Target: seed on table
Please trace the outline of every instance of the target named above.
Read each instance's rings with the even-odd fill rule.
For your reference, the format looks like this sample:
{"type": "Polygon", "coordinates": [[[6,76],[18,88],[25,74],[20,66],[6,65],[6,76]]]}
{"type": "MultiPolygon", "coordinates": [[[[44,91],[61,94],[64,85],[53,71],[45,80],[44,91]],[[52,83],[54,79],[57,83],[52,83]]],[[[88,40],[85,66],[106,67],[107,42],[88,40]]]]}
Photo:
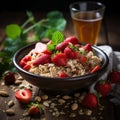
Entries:
{"type": "Polygon", "coordinates": [[[63,99],[58,99],[58,101],[60,104],[64,104],[66,101],[63,99]]]}
{"type": "Polygon", "coordinates": [[[75,97],[79,97],[80,95],[80,93],[75,93],[74,95],[75,97]]]}
{"type": "Polygon", "coordinates": [[[23,76],[20,76],[16,79],[21,80],[25,80],[21,77],[23,76]]]}
{"type": "Polygon", "coordinates": [[[63,95],[63,99],[67,100],[71,99],[71,97],[67,95],[65,95],[64,97],[63,95]]]}
{"type": "Polygon", "coordinates": [[[42,98],[42,100],[47,100],[48,99],[48,95],[43,95],[42,98]]]}
{"type": "Polygon", "coordinates": [[[46,102],[43,102],[43,105],[47,107],[49,107],[49,106],[48,102],[44,101],[46,102]]]}
{"type": "Polygon", "coordinates": [[[14,105],[14,101],[12,100],[11,99],[8,103],[8,106],[11,107],[14,105]]]}
{"type": "Polygon", "coordinates": [[[86,111],[85,109],[85,115],[90,116],[92,114],[92,110],[87,109],[86,111]]]}
{"type": "Polygon", "coordinates": [[[7,109],[6,111],[7,115],[14,115],[15,113],[16,112],[12,109],[7,109]]]}
{"type": "Polygon", "coordinates": [[[73,103],[71,106],[72,111],[73,110],[77,110],[78,108],[78,104],[77,103],[73,103]]]}
{"type": "Polygon", "coordinates": [[[36,96],[35,99],[35,101],[40,102],[41,102],[41,97],[40,96],[36,96]]]}
{"type": "Polygon", "coordinates": [[[0,96],[4,97],[8,97],[9,95],[7,91],[3,90],[0,91],[0,96]]]}
{"type": "Polygon", "coordinates": [[[84,115],[84,113],[83,109],[81,109],[78,111],[79,115],[84,115]]]}
{"type": "Polygon", "coordinates": [[[16,80],[15,83],[15,85],[19,85],[23,83],[22,82],[21,80],[16,80]]]}
{"type": "Polygon", "coordinates": [[[71,113],[69,117],[76,117],[76,114],[75,113],[71,113]]]}

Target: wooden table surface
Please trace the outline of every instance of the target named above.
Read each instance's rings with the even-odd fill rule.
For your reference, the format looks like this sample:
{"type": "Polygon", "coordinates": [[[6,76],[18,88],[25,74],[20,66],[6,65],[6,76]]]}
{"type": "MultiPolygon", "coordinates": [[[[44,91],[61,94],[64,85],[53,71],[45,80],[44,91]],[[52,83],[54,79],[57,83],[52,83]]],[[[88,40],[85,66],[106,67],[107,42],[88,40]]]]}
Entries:
{"type": "MultiPolygon", "coordinates": [[[[11,115],[11,116],[4,114],[7,116],[7,120],[66,120],[64,119],[69,120],[120,120],[120,114],[119,116],[120,110],[120,105],[116,105],[110,102],[109,100],[109,96],[104,99],[101,100],[101,104],[102,106],[92,110],[93,113],[90,116],[84,113],[84,115],[81,114],[77,112],[76,110],[74,114],[73,115],[71,110],[69,110],[67,109],[71,107],[68,104],[68,108],[63,105],[62,108],[56,107],[58,111],[64,114],[58,117],[54,117],[55,109],[50,108],[45,111],[45,114],[43,114],[40,116],[31,117],[25,115],[26,105],[21,105],[16,99],[14,94],[16,89],[19,88],[19,85],[13,85],[7,86],[9,85],[4,85],[4,81],[1,80],[0,83],[0,90],[4,90],[8,92],[9,94],[9,96],[8,97],[4,97],[0,96],[0,114],[1,112],[1,111],[5,111],[9,108],[8,103],[10,100],[14,101],[14,105],[11,108],[15,111],[15,115],[11,115]],[[75,113],[76,117],[74,117],[74,115],[75,113]]],[[[120,34],[120,27],[119,20],[120,22],[120,17],[112,16],[105,16],[105,18],[102,24],[102,25],[98,40],[98,45],[110,45],[113,49],[114,50],[120,51],[120,44],[119,40],[120,34]]],[[[26,14],[23,12],[10,12],[2,11],[4,12],[0,12],[0,43],[4,40],[5,36],[5,26],[8,24],[12,23],[16,23],[21,24],[26,18],[26,14]]],[[[35,100],[36,96],[40,96],[42,98],[43,95],[47,95],[49,100],[50,100],[54,103],[58,104],[58,101],[55,99],[60,99],[64,95],[60,95],[60,93],[52,95],[53,94],[44,93],[38,88],[32,85],[29,86],[32,86],[33,95],[32,100],[35,100]]],[[[74,33],[72,23],[70,18],[69,13],[64,13],[64,17],[66,18],[67,22],[67,26],[64,32],[65,35],[67,36],[74,35],[74,33]]],[[[72,100],[70,101],[68,101],[68,103],[72,103],[77,101],[77,97],[75,97],[75,93],[80,93],[81,95],[83,91],[81,90],[76,92],[68,95],[72,96],[72,100]]],[[[39,19],[43,18],[46,15],[44,14],[39,12],[35,12],[36,17],[39,19]]],[[[21,84],[25,84],[27,85],[30,83],[28,83],[24,80],[23,79],[21,84]]],[[[0,120],[4,120],[5,119],[1,117],[1,113],[0,115],[0,120]]],[[[79,112],[81,108],[81,106],[80,105],[79,112]]],[[[67,93],[64,94],[67,95],[67,93]]]]}

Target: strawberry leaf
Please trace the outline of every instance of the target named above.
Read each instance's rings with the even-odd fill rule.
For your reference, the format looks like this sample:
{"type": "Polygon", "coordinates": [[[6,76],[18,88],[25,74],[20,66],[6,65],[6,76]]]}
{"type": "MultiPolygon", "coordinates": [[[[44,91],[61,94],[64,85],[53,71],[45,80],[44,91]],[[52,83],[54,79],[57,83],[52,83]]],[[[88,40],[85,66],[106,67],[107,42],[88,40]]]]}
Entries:
{"type": "Polygon", "coordinates": [[[53,33],[52,40],[53,43],[56,44],[56,45],[64,40],[64,35],[59,31],[57,31],[53,33]]]}
{"type": "Polygon", "coordinates": [[[6,32],[7,36],[12,38],[15,39],[19,36],[20,36],[21,32],[21,29],[19,25],[15,24],[9,24],[11,25],[7,25],[6,28],[6,32]]]}
{"type": "Polygon", "coordinates": [[[48,50],[53,51],[54,51],[57,44],[61,43],[64,39],[64,35],[61,33],[63,32],[57,31],[53,33],[52,38],[52,43],[47,45],[48,49],[48,50]]]}

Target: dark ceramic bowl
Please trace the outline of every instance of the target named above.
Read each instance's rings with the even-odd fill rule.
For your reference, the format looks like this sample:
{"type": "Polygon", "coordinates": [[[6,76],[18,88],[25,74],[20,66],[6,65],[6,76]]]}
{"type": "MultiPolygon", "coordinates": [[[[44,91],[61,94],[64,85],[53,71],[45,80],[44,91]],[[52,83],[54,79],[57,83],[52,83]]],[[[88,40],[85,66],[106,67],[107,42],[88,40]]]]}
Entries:
{"type": "Polygon", "coordinates": [[[54,78],[46,77],[38,75],[36,75],[26,71],[19,66],[19,64],[18,64],[21,59],[22,58],[27,54],[28,54],[29,51],[35,47],[35,43],[33,43],[29,45],[22,48],[16,52],[13,58],[13,63],[16,68],[18,72],[25,80],[34,85],[38,87],[43,90],[54,90],[52,91],[61,90],[75,90],[83,88],[87,88],[95,82],[102,74],[106,72],[108,64],[109,64],[109,60],[106,54],[102,50],[95,46],[92,46],[93,49],[98,57],[102,58],[102,64],[101,69],[91,74],[75,77],[63,78],[54,78]]]}

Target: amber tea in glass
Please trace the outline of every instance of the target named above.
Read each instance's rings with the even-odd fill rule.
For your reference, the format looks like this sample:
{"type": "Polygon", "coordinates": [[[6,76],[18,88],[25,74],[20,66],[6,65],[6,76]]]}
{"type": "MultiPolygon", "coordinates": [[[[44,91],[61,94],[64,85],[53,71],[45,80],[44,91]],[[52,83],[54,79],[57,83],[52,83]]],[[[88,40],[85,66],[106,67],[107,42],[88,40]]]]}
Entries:
{"type": "Polygon", "coordinates": [[[72,3],[70,6],[71,15],[73,22],[75,33],[78,38],[80,41],[81,42],[86,43],[97,44],[97,41],[99,33],[101,27],[101,23],[103,18],[103,15],[105,7],[102,3],[95,2],[91,2],[90,1],[86,2],[80,2],[72,3]]]}

